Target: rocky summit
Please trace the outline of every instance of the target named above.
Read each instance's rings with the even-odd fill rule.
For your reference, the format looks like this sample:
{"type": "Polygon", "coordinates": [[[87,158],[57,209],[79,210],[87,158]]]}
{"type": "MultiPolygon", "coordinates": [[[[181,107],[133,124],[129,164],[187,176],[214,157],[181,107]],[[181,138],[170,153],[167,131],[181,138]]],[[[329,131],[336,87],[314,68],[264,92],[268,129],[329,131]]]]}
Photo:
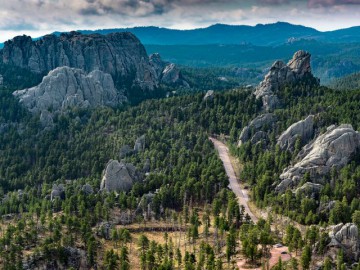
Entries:
{"type": "Polygon", "coordinates": [[[256,89],[254,93],[257,99],[262,99],[263,105],[265,110],[273,110],[280,105],[280,101],[277,95],[276,95],[281,89],[287,85],[293,85],[301,81],[305,82],[308,78],[312,79],[306,83],[312,83],[319,84],[319,80],[314,78],[311,72],[311,68],[310,61],[311,55],[307,52],[300,50],[294,54],[292,59],[286,64],[282,61],[277,61],[273,64],[268,73],[263,80],[256,89]]]}
{"type": "Polygon", "coordinates": [[[116,106],[126,101],[126,98],[115,89],[112,77],[108,74],[98,70],[93,71],[88,74],[80,69],[65,67],[60,67],[48,73],[39,85],[31,88],[17,91],[13,93],[27,109],[33,113],[41,113],[41,118],[48,120],[52,113],[66,110],[73,107],[86,108],[101,106],[116,106]]]}
{"type": "Polygon", "coordinates": [[[86,35],[76,32],[66,33],[59,36],[53,35],[47,35],[38,40],[34,41],[28,36],[18,36],[9,41],[5,42],[3,50],[0,53],[0,62],[22,68],[26,68],[35,73],[46,73],[58,67],[67,66],[82,69],[87,72],[98,70],[111,74],[114,80],[118,80],[124,87],[129,86],[137,86],[144,90],[153,90],[157,85],[157,79],[153,67],[150,65],[148,56],[144,47],[138,39],[132,33],[113,33],[106,35],[102,35],[96,34],[86,35]]]}
{"type": "Polygon", "coordinates": [[[284,192],[289,188],[295,188],[307,172],[309,174],[311,182],[321,184],[325,183],[324,177],[330,172],[333,167],[338,169],[343,167],[350,161],[351,157],[360,147],[360,136],[359,132],[355,131],[351,125],[344,124],[339,126],[334,125],[327,128],[327,131],[302,148],[297,157],[298,162],[294,165],[286,169],[280,176],[281,183],[276,187],[276,191],[280,193],[284,192]]]}
{"type": "Polygon", "coordinates": [[[184,79],[182,74],[179,68],[173,63],[166,62],[162,60],[160,54],[156,53],[149,55],[150,63],[154,69],[157,76],[157,80],[161,83],[168,85],[177,86],[189,87],[189,86],[188,82],[184,79]]]}

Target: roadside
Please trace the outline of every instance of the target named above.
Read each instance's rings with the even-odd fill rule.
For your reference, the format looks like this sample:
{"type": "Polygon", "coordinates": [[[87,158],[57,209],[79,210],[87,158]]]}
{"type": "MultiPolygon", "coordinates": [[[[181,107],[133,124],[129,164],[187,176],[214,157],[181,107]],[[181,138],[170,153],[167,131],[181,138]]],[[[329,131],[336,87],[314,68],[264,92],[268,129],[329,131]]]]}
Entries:
{"type": "Polygon", "coordinates": [[[250,216],[251,220],[255,223],[259,220],[258,219],[250,209],[248,204],[249,200],[249,197],[246,190],[241,187],[236,176],[235,172],[230,159],[229,154],[229,150],[227,146],[223,143],[216,139],[211,137],[208,138],[213,142],[213,143],[219,154],[220,159],[221,159],[224,165],[225,170],[229,178],[229,186],[233,192],[234,192],[238,199],[239,207],[244,206],[245,210],[245,214],[246,213],[250,216]]]}
{"type": "MultiPolygon", "coordinates": [[[[220,141],[212,137],[208,137],[213,143],[216,150],[218,151],[220,159],[221,159],[224,165],[225,170],[229,178],[229,186],[238,198],[239,207],[244,206],[246,212],[250,217],[253,222],[256,223],[260,217],[266,219],[268,215],[265,211],[257,208],[253,202],[250,202],[248,194],[248,188],[242,183],[237,180],[241,178],[239,174],[242,168],[242,166],[238,160],[230,155],[228,147],[220,141]]],[[[289,252],[287,246],[281,246],[275,245],[270,249],[271,256],[268,261],[269,270],[270,269],[277,264],[280,257],[284,263],[290,260],[292,256],[289,252]]],[[[245,258],[238,258],[237,265],[240,270],[247,270],[249,269],[254,270],[258,270],[262,269],[261,267],[257,268],[254,268],[248,265],[245,258]]],[[[276,226],[272,226],[272,230],[278,233],[281,239],[279,232],[283,231],[285,228],[279,229],[278,225],[274,225],[276,226]]],[[[275,224],[279,224],[279,218],[283,221],[281,216],[274,215],[275,224]]]]}

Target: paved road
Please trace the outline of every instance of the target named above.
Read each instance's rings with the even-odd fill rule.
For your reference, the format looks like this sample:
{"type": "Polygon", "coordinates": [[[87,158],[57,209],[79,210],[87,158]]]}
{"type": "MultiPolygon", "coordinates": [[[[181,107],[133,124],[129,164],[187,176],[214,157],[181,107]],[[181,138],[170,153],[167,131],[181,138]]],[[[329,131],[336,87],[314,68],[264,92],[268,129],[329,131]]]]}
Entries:
{"type": "Polygon", "coordinates": [[[209,138],[213,143],[215,147],[219,153],[220,158],[222,161],[224,165],[225,170],[229,178],[230,186],[230,187],[237,197],[238,198],[239,206],[244,206],[245,208],[245,213],[249,214],[249,215],[251,219],[255,224],[258,220],[258,219],[251,211],[248,205],[249,198],[247,194],[247,191],[241,188],[239,184],[238,180],[236,176],[232,165],[230,160],[228,147],[224,144],[215,138],[209,137],[209,138]]]}

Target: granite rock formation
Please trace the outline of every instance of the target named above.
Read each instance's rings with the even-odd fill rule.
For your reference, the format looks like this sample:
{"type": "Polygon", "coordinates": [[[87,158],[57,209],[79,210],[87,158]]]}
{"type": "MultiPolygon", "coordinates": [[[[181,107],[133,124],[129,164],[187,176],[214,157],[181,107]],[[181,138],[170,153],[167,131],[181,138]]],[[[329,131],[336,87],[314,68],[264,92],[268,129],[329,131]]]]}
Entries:
{"type": "Polygon", "coordinates": [[[314,84],[319,84],[319,80],[314,78],[311,72],[310,60],[311,56],[308,52],[303,51],[299,51],[294,54],[292,59],[286,64],[281,61],[277,61],[273,64],[268,73],[263,80],[256,89],[254,93],[257,99],[262,99],[263,105],[266,111],[272,111],[280,105],[280,101],[276,94],[284,87],[287,85],[293,85],[301,81],[314,84]]]}
{"type": "Polygon", "coordinates": [[[125,164],[124,162],[120,162],[116,160],[110,160],[108,163],[104,172],[100,187],[101,190],[105,190],[110,192],[114,191],[119,192],[125,191],[125,192],[129,191],[132,187],[134,183],[140,181],[141,176],[137,169],[131,164],[125,164]]]}
{"type": "Polygon", "coordinates": [[[126,101],[126,97],[122,95],[114,88],[114,83],[110,75],[98,70],[93,71],[87,74],[82,70],[66,67],[60,67],[50,72],[43,79],[39,85],[28,89],[20,90],[13,92],[14,96],[18,97],[22,104],[33,113],[41,113],[41,122],[48,123],[52,122],[50,110],[52,113],[65,111],[69,108],[77,107],[82,108],[86,108],[102,106],[116,106],[126,101]]]}
{"type": "Polygon", "coordinates": [[[327,254],[335,260],[340,248],[344,251],[344,255],[356,261],[358,261],[360,254],[360,240],[359,236],[358,227],[353,223],[347,223],[345,224],[341,223],[330,227],[329,233],[330,241],[328,245],[329,250],[327,254]]]}
{"type": "Polygon", "coordinates": [[[291,125],[287,130],[282,133],[278,139],[277,143],[283,151],[284,150],[288,150],[292,152],[294,149],[295,144],[297,139],[300,138],[303,143],[307,143],[312,138],[314,131],[314,117],[313,115],[309,115],[306,119],[302,120],[291,125]]]}
{"type": "Polygon", "coordinates": [[[307,172],[310,176],[311,182],[320,184],[324,184],[326,175],[330,172],[333,167],[340,169],[349,162],[352,156],[360,147],[360,136],[359,132],[355,131],[351,125],[344,124],[339,126],[331,126],[327,128],[327,131],[302,148],[297,157],[298,162],[294,165],[284,170],[284,171],[280,176],[281,183],[275,188],[277,192],[281,193],[285,192],[287,188],[295,188],[307,172]]]}
{"type": "Polygon", "coordinates": [[[145,135],[141,135],[143,136],[138,137],[135,142],[134,147],[134,152],[136,153],[144,151],[145,147],[146,140],[146,136],[145,135]]]}
{"type": "Polygon", "coordinates": [[[76,32],[72,32],[58,36],[52,35],[47,35],[38,40],[34,41],[28,36],[18,36],[11,40],[5,42],[3,50],[0,53],[0,62],[27,69],[35,73],[39,73],[44,74],[58,67],[67,66],[82,69],[88,73],[95,70],[99,70],[111,74],[114,80],[117,79],[121,85],[128,86],[137,86],[144,90],[152,90],[157,87],[156,75],[153,68],[150,64],[145,48],[137,38],[131,33],[113,33],[106,35],[94,34],[86,35],[76,32]]]}
{"type": "MultiPolygon", "coordinates": [[[[239,137],[238,146],[240,146],[244,143],[250,140],[252,140],[252,132],[254,132],[254,136],[255,136],[254,140],[256,140],[259,135],[260,134],[255,134],[259,131],[265,130],[270,128],[274,125],[277,120],[276,116],[274,114],[270,113],[266,113],[259,116],[252,120],[249,124],[249,125],[244,127],[239,137]]],[[[263,137],[263,133],[261,136],[263,137]]]]}
{"type": "Polygon", "coordinates": [[[149,60],[151,65],[154,69],[156,75],[159,82],[167,85],[178,86],[182,86],[187,88],[190,86],[189,85],[183,77],[183,76],[179,68],[173,63],[166,62],[162,60],[160,54],[156,53],[149,56],[149,60]]]}
{"type": "Polygon", "coordinates": [[[52,188],[51,195],[50,197],[51,201],[55,200],[56,198],[61,199],[65,199],[65,189],[63,185],[61,184],[58,185],[54,184],[52,188]]]}

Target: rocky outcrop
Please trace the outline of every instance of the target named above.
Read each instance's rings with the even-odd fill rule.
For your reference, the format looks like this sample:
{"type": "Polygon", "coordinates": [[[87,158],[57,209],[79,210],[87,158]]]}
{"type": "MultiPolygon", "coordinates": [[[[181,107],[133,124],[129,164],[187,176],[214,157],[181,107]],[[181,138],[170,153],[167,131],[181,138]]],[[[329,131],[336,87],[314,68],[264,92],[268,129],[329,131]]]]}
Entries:
{"type": "Polygon", "coordinates": [[[347,224],[340,223],[329,228],[329,232],[330,242],[327,247],[330,248],[329,254],[334,260],[339,250],[342,249],[347,257],[352,259],[356,261],[359,259],[360,253],[360,242],[358,228],[354,223],[345,223],[347,224]],[[335,252],[331,252],[332,248],[333,250],[335,252]],[[334,253],[335,256],[331,256],[334,253]]]}
{"type": "Polygon", "coordinates": [[[289,127],[286,131],[281,134],[277,142],[277,143],[283,151],[284,150],[293,151],[297,139],[300,138],[303,143],[307,143],[312,138],[314,131],[314,115],[310,115],[305,119],[295,123],[289,127]]]}
{"type": "Polygon", "coordinates": [[[150,63],[154,69],[157,76],[158,81],[164,84],[169,85],[178,86],[189,87],[189,85],[183,77],[183,76],[179,68],[173,63],[166,62],[162,60],[160,54],[156,53],[151,55],[150,54],[149,60],[150,58],[150,63]]]}
{"type": "Polygon", "coordinates": [[[293,85],[299,82],[304,82],[308,84],[319,84],[319,80],[314,78],[311,72],[310,60],[311,56],[308,52],[303,51],[299,51],[294,54],[292,59],[286,64],[281,61],[277,61],[273,64],[268,73],[263,80],[256,89],[254,93],[257,99],[262,99],[263,105],[266,110],[271,111],[280,106],[280,102],[276,94],[283,88],[287,85],[293,85]]]}
{"type": "Polygon", "coordinates": [[[295,194],[304,197],[312,198],[316,199],[318,197],[323,186],[324,185],[312,183],[310,182],[308,182],[303,185],[295,190],[295,194]]]}
{"type": "Polygon", "coordinates": [[[131,164],[125,164],[124,162],[120,162],[116,160],[110,160],[108,163],[104,172],[100,187],[101,190],[105,190],[110,192],[114,191],[119,192],[125,191],[126,192],[130,190],[135,182],[140,181],[141,176],[137,169],[131,164]]]}
{"type": "Polygon", "coordinates": [[[144,151],[145,149],[146,136],[145,135],[141,135],[143,136],[138,137],[135,142],[134,147],[134,152],[136,153],[144,151]]]}
{"type": "Polygon", "coordinates": [[[66,67],[60,67],[50,72],[45,76],[40,84],[32,88],[15,91],[14,96],[18,97],[21,103],[33,113],[41,113],[41,122],[48,123],[52,121],[49,112],[58,112],[68,110],[66,109],[76,107],[83,108],[88,108],[102,106],[116,106],[126,101],[126,98],[115,89],[113,80],[110,75],[98,70],[93,71],[87,74],[82,70],[66,67]]]}
{"type": "MultiPolygon", "coordinates": [[[[276,116],[274,114],[270,113],[266,113],[259,116],[252,120],[249,125],[244,127],[239,137],[238,146],[240,146],[244,143],[252,139],[252,134],[256,134],[253,136],[257,137],[261,134],[257,134],[255,133],[262,130],[266,130],[272,127],[277,120],[276,116]]],[[[263,134],[260,135],[263,136],[263,134]]],[[[253,139],[256,140],[256,138],[253,139]]]]}
{"type": "Polygon", "coordinates": [[[351,125],[340,125],[339,127],[331,126],[327,128],[327,131],[302,148],[297,157],[298,162],[294,165],[286,169],[280,176],[281,183],[276,188],[277,192],[282,193],[286,191],[286,189],[296,187],[306,173],[310,175],[311,182],[322,184],[325,182],[324,178],[330,171],[334,167],[338,169],[347,164],[354,153],[360,149],[360,134],[354,130],[351,125]]]}
{"type": "Polygon", "coordinates": [[[269,138],[268,137],[267,133],[263,131],[259,131],[257,132],[252,136],[251,141],[250,139],[251,144],[255,144],[262,141],[268,141],[269,138]]]}
{"type": "Polygon", "coordinates": [[[64,185],[60,184],[58,185],[54,184],[52,188],[51,194],[50,198],[51,200],[52,201],[56,199],[65,199],[65,190],[64,185]]]}
{"type": "Polygon", "coordinates": [[[154,53],[149,56],[149,61],[152,67],[154,68],[157,78],[160,78],[161,80],[162,73],[165,68],[169,63],[166,62],[162,60],[160,54],[158,53],[154,53]]]}
{"type": "Polygon", "coordinates": [[[143,195],[138,205],[136,211],[136,215],[141,214],[143,215],[145,220],[148,220],[152,218],[155,214],[152,209],[152,203],[155,196],[156,195],[150,192],[151,193],[145,194],[143,195]]]}
{"type": "Polygon", "coordinates": [[[208,100],[212,100],[213,99],[215,94],[214,90],[208,90],[205,95],[203,99],[204,101],[208,100]]]}
{"type": "Polygon", "coordinates": [[[163,71],[162,73],[161,82],[165,84],[172,85],[177,85],[187,87],[189,87],[189,85],[183,78],[179,68],[174,64],[172,63],[168,65],[167,65],[163,71]]]}
{"type": "Polygon", "coordinates": [[[150,64],[145,48],[137,38],[131,33],[113,33],[106,35],[94,34],[86,35],[76,32],[66,33],[59,36],[47,35],[38,40],[34,41],[28,36],[19,36],[9,41],[5,42],[0,62],[31,70],[36,73],[46,73],[58,67],[67,66],[82,69],[88,73],[95,70],[100,70],[111,75],[119,81],[124,87],[129,85],[129,81],[131,86],[138,86],[142,89],[153,90],[157,85],[156,75],[153,68],[150,64]]]}

